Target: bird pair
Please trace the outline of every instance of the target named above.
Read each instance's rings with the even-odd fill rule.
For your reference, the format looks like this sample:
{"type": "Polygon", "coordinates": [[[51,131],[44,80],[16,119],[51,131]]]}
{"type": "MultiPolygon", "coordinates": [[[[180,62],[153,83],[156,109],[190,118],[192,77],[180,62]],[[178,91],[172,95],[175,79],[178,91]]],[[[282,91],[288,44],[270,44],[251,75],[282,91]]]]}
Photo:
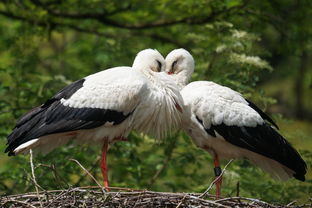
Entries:
{"type": "MultiPolygon", "coordinates": [[[[67,142],[72,139],[90,143],[103,144],[101,165],[105,186],[108,187],[106,155],[109,144],[125,138],[133,130],[149,134],[157,138],[163,138],[170,131],[182,128],[189,134],[195,144],[213,155],[214,160],[216,177],[221,174],[219,158],[244,158],[249,160],[277,178],[286,179],[292,176],[303,181],[307,166],[298,153],[277,131],[273,126],[277,127],[273,120],[251,102],[245,99],[237,92],[212,82],[200,81],[188,83],[194,70],[194,60],[190,53],[183,49],[175,49],[167,55],[166,60],[155,50],[147,49],[137,54],[132,67],[119,67],[108,69],[86,77],[69,85],[43,104],[23,116],[17,123],[13,131],[8,137],[8,146],[6,150],[11,156],[20,153],[26,153],[31,149],[44,152],[50,151],[56,147],[67,142]]],[[[216,191],[217,199],[220,195],[221,178],[216,183],[216,191]]]]}

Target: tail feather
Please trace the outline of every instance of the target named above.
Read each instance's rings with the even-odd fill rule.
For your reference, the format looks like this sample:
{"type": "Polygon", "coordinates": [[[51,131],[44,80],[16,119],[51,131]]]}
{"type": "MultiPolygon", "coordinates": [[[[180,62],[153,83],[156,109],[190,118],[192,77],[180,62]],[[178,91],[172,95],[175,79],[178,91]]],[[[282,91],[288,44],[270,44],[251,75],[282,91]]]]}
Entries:
{"type": "MultiPolygon", "coordinates": [[[[264,123],[255,127],[239,126],[228,126],[223,123],[219,125],[211,125],[210,130],[214,130],[224,138],[228,142],[234,145],[258,154],[271,159],[293,171],[293,177],[304,182],[307,166],[306,164],[299,154],[286,139],[267,123],[264,123]]],[[[256,160],[254,163],[258,163],[256,160]]],[[[271,169],[269,168],[263,168],[266,169],[271,169]]],[[[261,164],[261,160],[259,163],[261,164]]]]}

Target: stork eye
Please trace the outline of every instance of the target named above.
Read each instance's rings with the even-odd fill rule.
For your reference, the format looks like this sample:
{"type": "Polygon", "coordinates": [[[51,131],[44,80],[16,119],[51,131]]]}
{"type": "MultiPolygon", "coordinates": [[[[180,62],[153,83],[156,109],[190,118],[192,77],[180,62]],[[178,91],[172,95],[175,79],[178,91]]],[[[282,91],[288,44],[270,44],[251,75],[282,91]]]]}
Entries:
{"type": "Polygon", "coordinates": [[[179,60],[175,60],[172,64],[172,68],[171,66],[172,70],[173,70],[176,65],[178,61],[179,60]]]}
{"type": "Polygon", "coordinates": [[[158,65],[157,71],[160,72],[161,70],[162,65],[160,61],[158,60],[156,60],[158,65]]]}

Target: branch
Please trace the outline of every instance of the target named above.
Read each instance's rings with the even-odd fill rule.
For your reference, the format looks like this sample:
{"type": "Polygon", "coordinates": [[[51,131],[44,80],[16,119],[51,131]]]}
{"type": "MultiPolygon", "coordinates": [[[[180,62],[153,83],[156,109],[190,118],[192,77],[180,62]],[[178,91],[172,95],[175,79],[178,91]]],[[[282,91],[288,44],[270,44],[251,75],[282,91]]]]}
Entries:
{"type": "Polygon", "coordinates": [[[24,21],[30,24],[32,24],[43,27],[47,27],[48,26],[53,29],[60,27],[72,29],[79,32],[97,35],[99,36],[114,37],[114,36],[108,33],[106,33],[90,29],[82,28],[75,25],[77,24],[69,24],[52,21],[46,22],[48,21],[42,21],[29,19],[25,17],[16,15],[9,12],[1,11],[0,10],[0,15],[6,16],[6,17],[17,20],[24,21]]]}
{"type": "MultiPolygon", "coordinates": [[[[34,24],[38,26],[45,27],[49,26],[50,28],[54,29],[59,27],[62,28],[68,28],[76,31],[79,32],[101,36],[113,38],[115,38],[115,36],[109,33],[102,32],[95,30],[84,28],[79,27],[75,24],[68,24],[50,21],[50,22],[37,21],[33,20],[20,16],[15,15],[11,13],[3,11],[0,11],[0,15],[2,15],[12,19],[21,20],[19,21],[24,21],[30,24],[34,24]]],[[[168,37],[162,36],[158,34],[152,33],[154,34],[142,33],[134,32],[130,34],[139,36],[143,36],[151,38],[162,42],[169,43],[170,43],[180,48],[184,48],[188,50],[191,50],[186,45],[181,43],[174,39],[172,39],[168,37]]]]}
{"type": "Polygon", "coordinates": [[[207,16],[203,18],[200,18],[196,16],[194,16],[183,18],[179,20],[164,20],[152,23],[134,24],[136,25],[125,24],[119,23],[110,19],[105,19],[99,20],[101,23],[121,28],[132,29],[145,29],[161,27],[165,27],[180,24],[205,24],[212,21],[222,14],[225,14],[234,10],[237,9],[239,10],[245,7],[249,1],[250,0],[245,0],[243,4],[241,5],[235,6],[228,9],[217,11],[219,12],[214,12],[214,11],[207,16]]]}
{"type": "Polygon", "coordinates": [[[209,186],[204,193],[199,196],[199,198],[202,198],[206,196],[211,189],[212,187],[216,182],[217,181],[220,179],[226,170],[226,169],[228,166],[229,165],[232,163],[233,159],[231,159],[225,166],[220,175],[217,177],[215,179],[209,186]]]}
{"type": "Polygon", "coordinates": [[[39,186],[36,180],[34,169],[33,158],[33,154],[32,149],[29,150],[30,154],[30,163],[32,175],[32,179],[34,183],[37,195],[40,205],[40,207],[44,207],[43,206],[40,195],[39,194],[39,190],[38,188],[39,186]]]}
{"type": "Polygon", "coordinates": [[[128,10],[131,9],[131,4],[127,5],[128,6],[124,8],[120,8],[110,12],[106,11],[105,11],[102,13],[65,13],[63,12],[50,9],[48,5],[44,3],[39,0],[31,0],[32,3],[36,6],[38,6],[43,9],[47,11],[50,15],[55,16],[67,18],[76,19],[96,19],[98,20],[103,18],[107,16],[111,16],[128,10]]]}
{"type": "MultiPolygon", "coordinates": [[[[192,17],[188,17],[180,20],[166,21],[161,21],[154,23],[149,23],[138,25],[133,25],[120,23],[116,21],[107,18],[107,17],[125,10],[129,9],[128,7],[120,10],[117,10],[111,13],[107,12],[99,13],[66,13],[58,11],[52,10],[44,4],[39,0],[31,0],[32,3],[47,11],[50,15],[57,17],[62,17],[72,19],[93,19],[99,21],[100,23],[120,28],[133,29],[143,29],[156,27],[163,26],[168,26],[181,23],[191,23],[202,22],[203,20],[198,21],[198,20],[192,17]]],[[[210,16],[209,16],[204,19],[211,18],[211,16],[210,16]]]]}
{"type": "Polygon", "coordinates": [[[6,17],[17,20],[24,21],[31,24],[35,24],[41,26],[47,26],[52,24],[53,26],[53,23],[52,22],[46,23],[48,22],[38,21],[37,19],[37,21],[30,19],[28,19],[28,18],[16,15],[10,12],[2,11],[0,11],[0,15],[6,16],[6,17]]]}
{"type": "MultiPolygon", "coordinates": [[[[199,199],[197,193],[181,193],[157,192],[142,190],[126,190],[123,188],[116,188],[114,192],[110,192],[106,194],[107,198],[103,198],[103,194],[98,187],[79,187],[63,190],[52,190],[39,193],[43,196],[45,207],[121,207],[177,207],[175,208],[184,207],[203,207],[224,208],[237,207],[260,208],[277,208],[288,207],[292,208],[305,207],[311,207],[311,203],[301,204],[302,205],[294,203],[286,205],[280,205],[272,204],[256,199],[244,197],[229,197],[214,201],[210,199],[199,199]]],[[[36,193],[26,193],[0,197],[0,207],[38,207],[38,201],[36,193]]]]}
{"type": "Polygon", "coordinates": [[[102,191],[105,196],[106,191],[105,190],[94,177],[86,168],[82,166],[80,162],[74,159],[69,159],[69,160],[74,162],[76,163],[89,175],[98,186],[102,191]]]}
{"type": "MultiPolygon", "coordinates": [[[[100,159],[99,155],[97,158],[93,163],[92,165],[91,163],[91,167],[90,167],[88,172],[92,172],[90,171],[94,169],[98,166],[100,159]]],[[[86,172],[84,175],[80,176],[79,180],[73,185],[73,187],[77,187],[85,178],[85,177],[88,173],[86,172]]]]}
{"type": "MultiPolygon", "coordinates": [[[[138,32],[134,31],[144,29],[170,26],[178,24],[204,24],[212,21],[221,15],[237,10],[241,9],[246,6],[249,0],[245,0],[242,4],[231,8],[210,13],[208,16],[204,17],[193,16],[184,18],[177,20],[165,20],[157,21],[153,23],[133,24],[121,23],[111,19],[107,17],[127,10],[131,8],[130,3],[126,8],[117,9],[111,12],[95,13],[65,13],[58,11],[52,10],[49,6],[50,4],[41,2],[40,0],[31,0],[32,3],[47,11],[52,17],[62,17],[66,19],[76,20],[80,19],[92,19],[97,21],[104,25],[112,26],[112,27],[125,29],[134,30],[132,34],[139,36],[147,37],[163,42],[172,44],[180,48],[190,49],[187,45],[178,41],[173,38],[168,37],[160,35],[155,33],[150,34],[146,33],[138,32]]],[[[14,14],[13,12],[3,11],[0,10],[0,14],[9,18],[22,21],[39,26],[44,27],[48,27],[51,31],[56,28],[68,28],[79,32],[101,36],[115,38],[115,36],[110,33],[106,32],[102,32],[97,29],[87,28],[76,26],[80,24],[74,23],[67,23],[59,22],[50,18],[47,20],[33,19],[30,17],[25,17],[19,14],[14,14]]],[[[52,1],[48,3],[56,3],[52,1]]]]}
{"type": "MultiPolygon", "coordinates": [[[[51,16],[58,17],[62,17],[70,19],[93,19],[103,24],[118,28],[129,29],[147,29],[152,28],[165,27],[180,24],[204,24],[212,21],[221,15],[231,12],[236,9],[239,10],[246,6],[249,0],[245,0],[243,4],[226,9],[215,12],[214,11],[205,17],[202,18],[197,16],[186,17],[181,19],[171,20],[162,20],[150,23],[132,24],[122,23],[109,18],[108,17],[114,14],[120,13],[120,12],[128,10],[131,6],[110,12],[98,13],[99,14],[87,13],[63,13],[59,11],[55,11],[50,9],[39,0],[30,0],[35,4],[46,10],[51,16]]],[[[12,18],[30,22],[31,23],[35,21],[24,17],[18,16],[8,12],[0,11],[0,14],[12,18]]],[[[61,23],[50,22],[55,24],[60,25],[61,23]]],[[[48,23],[42,23],[46,25],[48,23]]]]}

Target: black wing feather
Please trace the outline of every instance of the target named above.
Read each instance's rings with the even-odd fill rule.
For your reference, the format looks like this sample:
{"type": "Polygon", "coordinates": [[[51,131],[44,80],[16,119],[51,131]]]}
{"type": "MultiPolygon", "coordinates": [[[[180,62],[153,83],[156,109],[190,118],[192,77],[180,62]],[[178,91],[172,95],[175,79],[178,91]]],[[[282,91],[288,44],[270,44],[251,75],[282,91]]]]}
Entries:
{"type": "Polygon", "coordinates": [[[202,120],[197,117],[199,116],[196,116],[197,121],[203,126],[207,134],[209,134],[211,136],[216,137],[216,135],[214,130],[212,126],[210,127],[212,128],[205,128],[203,124],[203,121],[202,120]]]}
{"type": "Polygon", "coordinates": [[[263,119],[268,121],[269,122],[278,129],[279,129],[278,125],[274,122],[272,118],[271,118],[260,109],[253,103],[250,100],[246,99],[245,99],[248,103],[248,105],[256,111],[263,119]]]}
{"type": "Polygon", "coordinates": [[[27,122],[39,113],[41,113],[45,108],[46,107],[50,106],[53,102],[59,100],[63,98],[66,99],[70,98],[76,91],[82,87],[85,80],[86,79],[80,79],[70,84],[64,88],[51,98],[49,99],[43,104],[42,105],[35,108],[28,112],[19,119],[16,124],[16,127],[18,127],[22,125],[27,122]]]}
{"type": "Polygon", "coordinates": [[[66,132],[84,129],[89,129],[98,127],[108,122],[113,122],[113,125],[118,125],[133,113],[131,112],[126,115],[120,112],[114,110],[95,108],[74,108],[63,105],[60,100],[63,98],[66,99],[70,98],[75,92],[83,86],[84,79],[72,83],[57,93],[57,94],[40,106],[35,108],[20,118],[12,132],[8,137],[8,145],[5,151],[10,155],[14,155],[13,150],[23,143],[39,137],[51,134],[66,132]]]}
{"type": "Polygon", "coordinates": [[[285,139],[274,129],[270,125],[266,123],[252,127],[228,126],[223,123],[219,125],[211,125],[210,129],[207,133],[211,132],[212,130],[217,132],[219,134],[228,142],[232,144],[251,151],[267,157],[272,159],[280,163],[289,168],[295,172],[294,177],[299,180],[304,181],[307,167],[305,163],[297,151],[293,148],[289,142],[285,139]]]}

